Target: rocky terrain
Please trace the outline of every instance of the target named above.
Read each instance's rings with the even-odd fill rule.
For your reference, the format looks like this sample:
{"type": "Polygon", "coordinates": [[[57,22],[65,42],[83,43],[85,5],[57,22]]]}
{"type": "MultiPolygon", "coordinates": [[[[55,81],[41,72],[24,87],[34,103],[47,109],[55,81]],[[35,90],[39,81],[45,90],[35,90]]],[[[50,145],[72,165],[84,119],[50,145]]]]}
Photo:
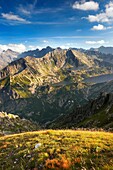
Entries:
{"type": "Polygon", "coordinates": [[[31,131],[39,130],[39,128],[38,124],[35,123],[31,121],[25,119],[21,119],[18,115],[9,114],[11,113],[7,114],[6,112],[0,112],[0,135],[2,135],[11,134],[24,132],[31,131]]]}

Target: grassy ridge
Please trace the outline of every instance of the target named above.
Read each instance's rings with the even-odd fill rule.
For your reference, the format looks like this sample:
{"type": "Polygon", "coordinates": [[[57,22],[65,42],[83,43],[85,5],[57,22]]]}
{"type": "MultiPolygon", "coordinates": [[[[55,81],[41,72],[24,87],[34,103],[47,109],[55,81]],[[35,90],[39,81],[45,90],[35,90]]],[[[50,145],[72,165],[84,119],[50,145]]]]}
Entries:
{"type": "Polygon", "coordinates": [[[0,158],[1,170],[66,170],[64,169],[73,170],[113,170],[113,133],[99,132],[82,131],[66,130],[47,130],[49,131],[30,132],[13,135],[6,136],[0,138],[0,158]]]}

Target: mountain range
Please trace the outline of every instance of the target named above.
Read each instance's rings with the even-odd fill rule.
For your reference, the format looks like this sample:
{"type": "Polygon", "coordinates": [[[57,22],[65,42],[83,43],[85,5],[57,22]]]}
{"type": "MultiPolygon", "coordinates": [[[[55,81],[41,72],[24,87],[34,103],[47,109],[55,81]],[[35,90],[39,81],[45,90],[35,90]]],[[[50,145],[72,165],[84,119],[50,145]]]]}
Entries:
{"type": "Polygon", "coordinates": [[[0,53],[0,61],[1,61],[0,65],[0,69],[2,69],[7,66],[7,65],[13,61],[17,60],[17,59],[26,57],[27,56],[32,56],[37,58],[41,58],[42,57],[49,52],[53,51],[54,49],[48,46],[48,47],[41,49],[43,50],[35,49],[37,50],[32,50],[21,53],[15,52],[17,51],[13,51],[9,49],[5,51],[5,50],[0,53]]]}
{"type": "MultiPolygon", "coordinates": [[[[7,65],[13,61],[18,59],[20,58],[24,58],[28,56],[31,56],[36,58],[40,58],[46,55],[46,54],[55,50],[56,49],[48,46],[47,47],[40,50],[39,49],[26,51],[22,53],[19,53],[15,51],[13,51],[9,49],[5,51],[4,49],[0,54],[0,61],[1,61],[0,65],[0,69],[2,69],[7,66],[7,65]]],[[[98,48],[92,48],[88,50],[87,50],[84,49],[80,48],[81,49],[75,48],[71,48],[69,49],[76,50],[82,52],[83,52],[87,53],[87,51],[88,51],[89,54],[89,52],[96,53],[100,54],[100,53],[104,55],[105,54],[113,55],[113,47],[106,47],[102,46],[98,48]]],[[[59,46],[57,49],[61,49],[59,46]]]]}
{"type": "Polygon", "coordinates": [[[89,50],[93,51],[97,51],[103,54],[112,54],[113,56],[113,47],[106,47],[102,46],[98,48],[92,48],[89,50]]]}
{"type": "MultiPolygon", "coordinates": [[[[18,55],[17,57],[11,57],[15,59],[0,71],[0,110],[5,112],[9,112],[20,116],[24,118],[31,119],[37,121],[40,125],[44,127],[49,124],[63,115],[67,115],[72,113],[77,108],[87,104],[91,100],[93,100],[99,96],[101,92],[112,93],[113,91],[113,87],[112,83],[113,77],[113,63],[111,58],[113,58],[112,54],[104,54],[94,50],[68,49],[63,49],[59,48],[53,49],[51,47],[47,47],[47,48],[40,50],[29,51],[18,55]]],[[[74,113],[76,114],[76,110],[74,113]]]]}

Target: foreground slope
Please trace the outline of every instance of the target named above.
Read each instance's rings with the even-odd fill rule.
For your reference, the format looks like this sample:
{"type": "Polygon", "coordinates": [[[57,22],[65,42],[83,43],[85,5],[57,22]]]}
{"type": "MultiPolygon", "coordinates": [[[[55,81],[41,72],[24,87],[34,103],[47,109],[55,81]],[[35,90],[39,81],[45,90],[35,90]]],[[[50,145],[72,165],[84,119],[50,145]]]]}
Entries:
{"type": "Polygon", "coordinates": [[[6,170],[51,170],[66,170],[64,169],[71,170],[79,170],[83,169],[92,170],[113,170],[113,133],[100,132],[80,131],[65,130],[59,131],[54,131],[50,130],[48,131],[32,132],[24,133],[16,135],[1,137],[0,140],[0,159],[1,169],[6,170]]]}

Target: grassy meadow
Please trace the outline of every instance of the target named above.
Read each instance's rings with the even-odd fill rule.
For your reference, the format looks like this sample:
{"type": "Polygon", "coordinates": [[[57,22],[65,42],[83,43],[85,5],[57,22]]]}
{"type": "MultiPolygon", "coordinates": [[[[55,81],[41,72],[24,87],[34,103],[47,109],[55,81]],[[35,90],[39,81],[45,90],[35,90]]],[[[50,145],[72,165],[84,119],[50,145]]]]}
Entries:
{"type": "Polygon", "coordinates": [[[19,134],[4,136],[0,136],[0,170],[113,170],[113,133],[105,132],[78,131],[72,130],[44,130],[46,131],[28,132],[19,134]]]}

